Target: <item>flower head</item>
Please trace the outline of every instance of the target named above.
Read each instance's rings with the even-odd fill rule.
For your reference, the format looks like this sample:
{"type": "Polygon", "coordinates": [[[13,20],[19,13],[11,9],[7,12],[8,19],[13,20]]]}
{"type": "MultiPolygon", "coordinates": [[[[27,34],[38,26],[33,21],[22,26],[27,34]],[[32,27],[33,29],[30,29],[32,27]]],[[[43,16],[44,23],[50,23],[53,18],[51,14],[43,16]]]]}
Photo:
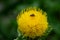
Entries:
{"type": "Polygon", "coordinates": [[[22,10],[18,16],[17,17],[18,29],[24,36],[34,38],[37,36],[41,36],[39,37],[43,36],[43,35],[47,29],[48,28],[48,24],[47,19],[46,12],[44,12],[40,9],[32,8],[29,8],[22,10]]]}

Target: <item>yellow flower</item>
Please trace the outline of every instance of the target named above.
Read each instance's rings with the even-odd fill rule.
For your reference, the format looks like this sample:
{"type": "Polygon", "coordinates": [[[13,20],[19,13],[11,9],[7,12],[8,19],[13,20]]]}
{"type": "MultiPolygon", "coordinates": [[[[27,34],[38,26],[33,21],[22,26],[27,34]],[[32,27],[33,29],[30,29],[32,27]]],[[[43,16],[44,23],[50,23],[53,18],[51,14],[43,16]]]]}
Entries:
{"type": "Polygon", "coordinates": [[[44,12],[40,9],[34,8],[28,8],[23,10],[22,10],[18,16],[17,17],[18,29],[23,35],[23,36],[27,37],[34,38],[37,36],[41,36],[40,37],[44,35],[44,34],[48,28],[48,24],[47,19],[46,12],[44,12]]]}

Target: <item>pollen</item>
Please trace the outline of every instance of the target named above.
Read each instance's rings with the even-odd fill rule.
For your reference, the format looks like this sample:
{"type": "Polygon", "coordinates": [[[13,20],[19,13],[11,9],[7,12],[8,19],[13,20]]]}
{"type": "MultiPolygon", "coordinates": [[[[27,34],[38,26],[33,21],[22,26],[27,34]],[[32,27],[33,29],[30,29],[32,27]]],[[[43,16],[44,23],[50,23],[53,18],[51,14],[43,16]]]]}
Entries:
{"type": "Polygon", "coordinates": [[[44,35],[44,34],[48,28],[48,25],[46,12],[44,12],[40,9],[34,8],[28,8],[23,10],[18,14],[17,19],[18,29],[23,35],[23,36],[27,37],[34,38],[38,36],[40,37],[44,35]]]}

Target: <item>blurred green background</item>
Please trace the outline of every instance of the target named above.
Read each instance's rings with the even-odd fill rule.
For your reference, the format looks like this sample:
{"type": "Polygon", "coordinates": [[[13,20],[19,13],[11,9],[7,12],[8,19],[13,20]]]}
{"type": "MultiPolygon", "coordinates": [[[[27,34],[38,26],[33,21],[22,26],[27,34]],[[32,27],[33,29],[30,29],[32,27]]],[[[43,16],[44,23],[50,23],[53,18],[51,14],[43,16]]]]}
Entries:
{"type": "Polygon", "coordinates": [[[23,9],[30,6],[31,8],[31,6],[40,8],[41,9],[46,12],[47,12],[48,20],[49,24],[49,26],[50,24],[53,29],[47,37],[46,40],[60,40],[60,0],[0,0],[0,40],[12,40],[16,38],[17,36],[17,25],[16,18],[19,12],[23,9]]]}

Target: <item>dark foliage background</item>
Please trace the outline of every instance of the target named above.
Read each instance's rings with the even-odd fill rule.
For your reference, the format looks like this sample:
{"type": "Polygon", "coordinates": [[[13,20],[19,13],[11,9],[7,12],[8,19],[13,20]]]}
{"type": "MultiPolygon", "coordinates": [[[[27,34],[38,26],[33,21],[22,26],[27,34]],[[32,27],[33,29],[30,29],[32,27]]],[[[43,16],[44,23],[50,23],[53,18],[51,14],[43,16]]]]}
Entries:
{"type": "Polygon", "coordinates": [[[25,7],[34,6],[38,7],[47,12],[48,20],[49,24],[49,26],[50,24],[53,29],[49,35],[48,34],[47,40],[60,40],[60,0],[0,0],[0,40],[12,40],[16,38],[17,36],[17,27],[16,18],[18,14],[20,11],[21,10],[25,8],[25,7]]]}

